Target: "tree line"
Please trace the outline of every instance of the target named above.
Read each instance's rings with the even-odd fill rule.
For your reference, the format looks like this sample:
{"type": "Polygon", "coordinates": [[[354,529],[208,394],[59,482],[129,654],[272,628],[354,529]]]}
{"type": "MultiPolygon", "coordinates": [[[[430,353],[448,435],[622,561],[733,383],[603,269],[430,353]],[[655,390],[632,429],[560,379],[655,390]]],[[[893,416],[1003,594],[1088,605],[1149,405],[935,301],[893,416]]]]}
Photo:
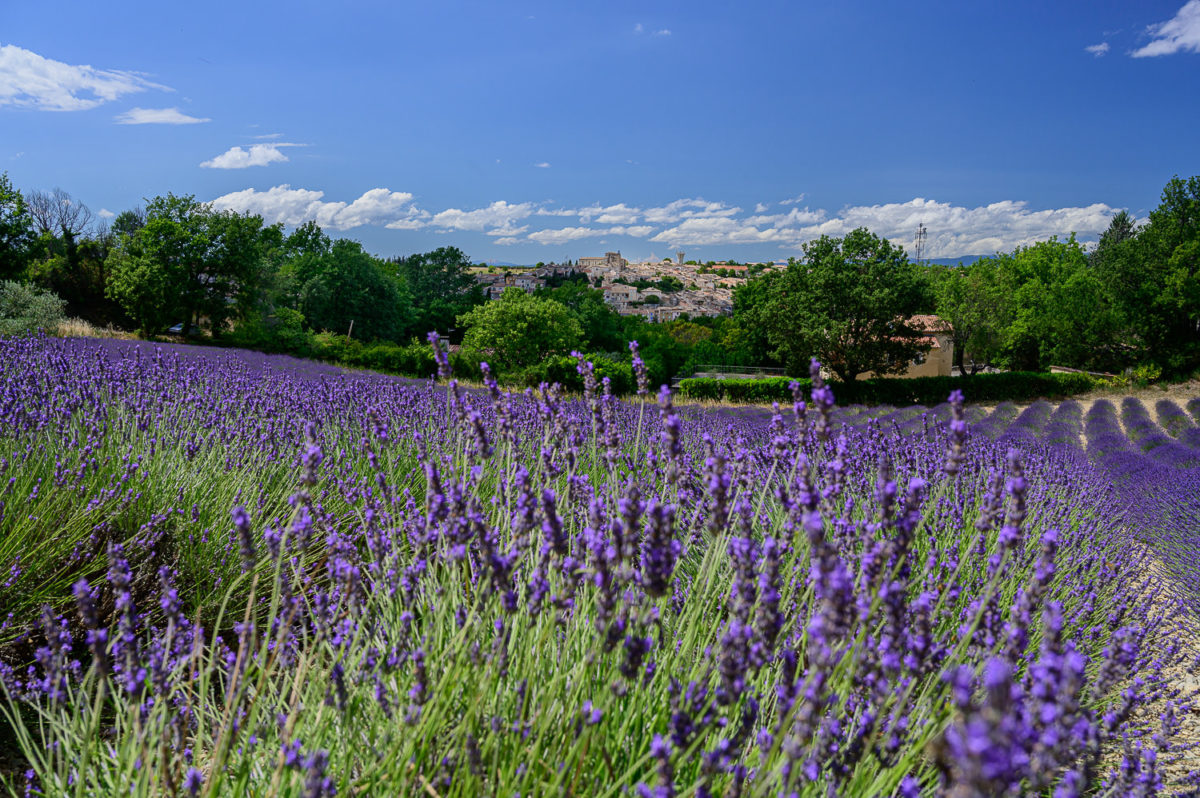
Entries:
{"type": "Polygon", "coordinates": [[[1200,177],[1175,178],[1165,186],[1159,205],[1141,225],[1124,210],[1116,214],[1094,248],[1088,249],[1071,234],[1065,239],[1053,238],[956,266],[913,264],[900,248],[862,228],[839,238],[824,236],[803,246],[803,258],[791,259],[785,272],[765,272],[734,290],[734,321],[752,333],[757,357],[782,363],[792,375],[803,376],[810,356],[817,356],[844,382],[868,371],[878,374],[901,373],[922,352],[924,332],[908,322],[917,313],[938,315],[953,340],[956,364],[968,376],[987,368],[1017,371],[1044,371],[1053,365],[1108,372],[1140,367],[1169,376],[1188,375],[1200,367],[1200,177]]]}
{"type": "Polygon", "coordinates": [[[628,363],[628,341],[636,340],[656,382],[691,373],[699,366],[778,366],[801,377],[815,355],[844,383],[870,371],[878,375],[901,373],[926,349],[927,330],[911,322],[917,313],[940,316],[954,342],[956,363],[967,376],[986,368],[1038,371],[1054,365],[1110,372],[1141,364],[1168,374],[1186,374],[1200,367],[1200,177],[1170,180],[1159,205],[1141,225],[1125,212],[1117,213],[1095,247],[1087,249],[1072,236],[1042,241],[955,267],[913,263],[903,249],[864,228],[808,242],[784,270],[758,269],[735,289],[732,317],[681,319],[659,324],[617,314],[583,275],[555,279],[531,295],[512,288],[490,304],[471,271],[472,261],[456,246],[388,259],[369,254],[357,240],[333,238],[312,221],[289,232],[254,215],[218,210],[189,196],[160,195],[105,222],[64,191],[22,193],[0,174],[0,278],[25,291],[9,305],[30,304],[29,290],[52,294],[69,316],[157,335],[177,325],[182,332],[272,351],[335,357],[342,346],[420,347],[431,330],[462,344],[464,354],[534,384],[556,359],[576,349],[612,363],[628,363]]]}

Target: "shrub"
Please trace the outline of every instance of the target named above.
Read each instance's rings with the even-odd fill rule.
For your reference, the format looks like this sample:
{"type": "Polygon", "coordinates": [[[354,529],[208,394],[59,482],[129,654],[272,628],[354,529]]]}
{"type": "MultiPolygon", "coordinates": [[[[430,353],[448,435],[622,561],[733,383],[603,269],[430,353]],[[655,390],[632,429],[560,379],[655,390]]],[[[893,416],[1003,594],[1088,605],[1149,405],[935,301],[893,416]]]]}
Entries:
{"type": "Polygon", "coordinates": [[[65,319],[65,302],[54,293],[26,284],[10,281],[0,282],[0,335],[13,335],[40,330],[54,332],[65,319]]]}
{"type": "MultiPolygon", "coordinates": [[[[346,365],[410,377],[428,378],[437,370],[431,347],[425,344],[412,343],[406,346],[385,342],[367,344],[335,334],[323,333],[316,336],[319,346],[317,354],[322,359],[346,365]]],[[[456,361],[455,366],[457,373],[459,365],[456,361]]],[[[463,371],[470,371],[464,364],[463,371]]]]}
{"type": "MultiPolygon", "coordinates": [[[[908,379],[879,378],[846,383],[830,382],[838,404],[887,404],[898,406],[917,404],[932,406],[944,401],[953,389],[961,389],[969,401],[1023,401],[1039,398],[1069,396],[1091,390],[1095,384],[1093,378],[1081,373],[1051,374],[1047,373],[1010,372],[969,377],[928,377],[908,379]]],[[[792,399],[790,384],[797,381],[805,391],[809,388],[809,380],[785,378],[729,379],[689,378],[680,381],[680,394],[689,398],[763,403],[775,401],[784,402],[792,399]]]]}
{"type": "MultiPolygon", "coordinates": [[[[558,383],[568,390],[578,392],[583,392],[583,380],[577,369],[578,361],[573,356],[555,356],[547,358],[539,363],[508,375],[512,380],[534,387],[543,382],[550,383],[558,383]]],[[[635,384],[631,364],[612,359],[609,355],[593,353],[584,355],[585,359],[593,363],[595,377],[598,382],[608,376],[611,392],[615,395],[628,394],[634,390],[635,384]]]]}
{"type": "Polygon", "coordinates": [[[279,308],[276,312],[274,318],[264,318],[256,316],[239,324],[233,333],[226,336],[226,343],[233,346],[248,348],[270,353],[289,354],[301,357],[311,357],[317,347],[315,336],[304,328],[304,315],[298,311],[290,308],[279,308]]]}

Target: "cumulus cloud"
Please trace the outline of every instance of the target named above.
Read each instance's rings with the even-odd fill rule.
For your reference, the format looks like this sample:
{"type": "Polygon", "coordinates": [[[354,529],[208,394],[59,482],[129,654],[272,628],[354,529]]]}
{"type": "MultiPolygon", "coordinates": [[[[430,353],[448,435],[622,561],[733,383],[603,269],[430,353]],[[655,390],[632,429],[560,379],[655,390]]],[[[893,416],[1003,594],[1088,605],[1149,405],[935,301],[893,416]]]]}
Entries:
{"type": "Polygon", "coordinates": [[[795,240],[795,231],[781,229],[777,227],[759,227],[747,221],[725,217],[687,218],[676,226],[663,231],[652,237],[651,241],[665,243],[671,246],[688,245],[692,246],[722,244],[781,243],[795,240]]]}
{"type": "Polygon", "coordinates": [[[116,215],[114,213],[105,208],[101,208],[98,212],[98,216],[104,219],[109,219],[114,217],[116,215]]]}
{"type": "Polygon", "coordinates": [[[392,228],[407,229],[411,226],[422,226],[429,215],[412,205],[413,194],[405,192],[394,192],[384,188],[371,189],[352,202],[334,201],[323,201],[324,192],[305,189],[293,189],[287,183],[261,192],[251,188],[221,196],[212,201],[212,205],[219,210],[230,210],[261,215],[267,224],[282,223],[292,227],[311,220],[329,229],[342,230],[369,224],[382,224],[392,228]]]}
{"type": "Polygon", "coordinates": [[[527,236],[528,240],[539,244],[554,245],[566,243],[577,239],[604,235],[608,231],[584,227],[566,227],[568,228],[548,229],[542,230],[531,233],[527,236]]]}
{"type": "Polygon", "coordinates": [[[756,204],[755,209],[755,213],[759,214],[764,213],[769,210],[769,206],[760,202],[756,204]]]}
{"type": "Polygon", "coordinates": [[[486,231],[486,235],[497,237],[514,238],[528,230],[528,225],[524,225],[519,227],[515,227],[507,226],[493,229],[486,231]]]}
{"type": "Polygon", "coordinates": [[[1180,52],[1200,52],[1200,0],[1189,0],[1170,20],[1149,26],[1147,31],[1153,38],[1149,43],[1132,53],[1134,58],[1168,55],[1180,52]]]}
{"type": "Polygon", "coordinates": [[[676,200],[664,206],[647,209],[644,214],[645,221],[652,223],[671,223],[690,218],[705,218],[725,216],[733,216],[742,210],[737,207],[728,206],[718,202],[710,202],[697,198],[676,200]]]}
{"type": "Polygon", "coordinates": [[[478,209],[449,208],[433,214],[414,205],[412,194],[374,188],[352,202],[326,201],[322,192],[281,185],[260,193],[252,188],[214,199],[215,207],[261,214],[268,223],[282,222],[290,227],[311,219],[324,227],[340,230],[369,224],[404,230],[431,228],[444,233],[459,231],[483,233],[500,245],[535,244],[557,246],[582,239],[624,236],[674,247],[697,246],[770,245],[795,251],[804,243],[822,235],[841,236],[863,226],[912,252],[914,232],[920,223],[927,227],[926,257],[946,258],[1006,251],[1057,236],[1077,234],[1082,241],[1096,240],[1119,209],[1103,204],[1039,210],[1022,201],[1006,200],[971,208],[919,197],[907,202],[845,207],[836,212],[807,207],[791,207],[780,213],[766,213],[767,203],[755,203],[755,213],[745,214],[739,207],[688,197],[647,210],[621,203],[568,209],[543,206],[533,202],[515,203],[500,200],[478,209]],[[524,220],[534,217],[578,217],[581,222],[530,232],[524,220]]]}
{"type": "Polygon", "coordinates": [[[89,65],[73,65],[47,58],[25,49],[12,45],[0,46],[0,106],[9,105],[52,111],[76,111],[90,109],[128,94],[154,89],[170,91],[168,87],[151,82],[140,73],[120,70],[98,69],[89,65]]]}
{"type": "Polygon", "coordinates": [[[610,228],[605,232],[613,234],[625,235],[635,237],[646,237],[654,228],[648,225],[636,225],[634,226],[615,226],[610,228]]]}
{"type": "Polygon", "coordinates": [[[855,228],[864,226],[894,242],[911,248],[914,231],[920,222],[928,228],[927,252],[929,257],[951,257],[967,254],[984,254],[1028,245],[1055,235],[1064,236],[1074,232],[1083,237],[1099,236],[1118,209],[1099,202],[1088,206],[1040,210],[1031,210],[1026,202],[1007,200],[973,208],[962,207],[920,198],[908,202],[846,208],[838,216],[802,230],[808,238],[823,234],[842,235],[855,228]]]}
{"type": "Polygon", "coordinates": [[[176,107],[159,109],[134,108],[113,117],[118,124],[130,125],[151,124],[163,124],[178,125],[203,123],[211,121],[211,119],[194,117],[183,113],[176,107]]]}
{"type": "Polygon", "coordinates": [[[612,224],[619,225],[633,223],[641,217],[641,209],[628,206],[624,203],[619,203],[614,205],[604,206],[597,204],[587,207],[577,209],[571,212],[586,224],[595,221],[602,224],[612,224]]]}
{"type": "Polygon", "coordinates": [[[239,146],[234,146],[224,153],[206,161],[200,163],[200,167],[222,169],[238,169],[256,166],[264,166],[277,162],[285,162],[289,159],[279,150],[279,146],[289,146],[285,144],[253,144],[247,150],[239,146]]]}
{"type": "Polygon", "coordinates": [[[531,215],[535,209],[533,203],[521,203],[513,204],[500,200],[492,203],[485,208],[468,211],[452,208],[439,212],[432,217],[432,225],[450,229],[470,231],[481,231],[489,227],[504,227],[531,215]]]}
{"type": "Polygon", "coordinates": [[[1091,45],[1084,48],[1086,52],[1093,54],[1097,58],[1103,56],[1109,52],[1110,46],[1108,42],[1102,42],[1097,44],[1091,45]]]}

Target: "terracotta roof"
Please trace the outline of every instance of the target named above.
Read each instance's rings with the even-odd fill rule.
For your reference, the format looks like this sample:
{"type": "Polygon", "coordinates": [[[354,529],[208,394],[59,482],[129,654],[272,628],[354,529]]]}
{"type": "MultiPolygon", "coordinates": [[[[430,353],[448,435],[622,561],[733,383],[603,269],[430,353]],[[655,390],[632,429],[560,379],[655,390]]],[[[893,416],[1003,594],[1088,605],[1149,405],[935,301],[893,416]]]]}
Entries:
{"type": "Polygon", "coordinates": [[[935,315],[929,314],[919,314],[908,318],[908,323],[918,330],[930,332],[950,332],[950,326],[946,321],[935,315]]]}

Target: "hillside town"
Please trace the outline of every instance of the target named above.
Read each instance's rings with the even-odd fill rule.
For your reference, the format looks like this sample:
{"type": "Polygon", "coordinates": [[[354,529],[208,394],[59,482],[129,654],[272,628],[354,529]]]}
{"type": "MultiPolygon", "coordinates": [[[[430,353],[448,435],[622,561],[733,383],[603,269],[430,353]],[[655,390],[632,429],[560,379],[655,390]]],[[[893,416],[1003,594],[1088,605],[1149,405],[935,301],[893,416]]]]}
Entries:
{"type": "Polygon", "coordinates": [[[603,256],[578,258],[575,262],[541,264],[532,268],[477,268],[476,277],[486,288],[489,298],[498,299],[506,288],[513,287],[528,292],[544,287],[548,278],[582,274],[593,287],[603,292],[606,302],[620,315],[637,316],[652,322],[672,321],[682,317],[712,317],[732,314],[732,290],[752,274],[766,269],[783,268],[782,264],[760,264],[750,265],[722,262],[697,263],[685,260],[685,252],[679,251],[674,258],[630,262],[618,252],[606,252],[603,256]]]}

